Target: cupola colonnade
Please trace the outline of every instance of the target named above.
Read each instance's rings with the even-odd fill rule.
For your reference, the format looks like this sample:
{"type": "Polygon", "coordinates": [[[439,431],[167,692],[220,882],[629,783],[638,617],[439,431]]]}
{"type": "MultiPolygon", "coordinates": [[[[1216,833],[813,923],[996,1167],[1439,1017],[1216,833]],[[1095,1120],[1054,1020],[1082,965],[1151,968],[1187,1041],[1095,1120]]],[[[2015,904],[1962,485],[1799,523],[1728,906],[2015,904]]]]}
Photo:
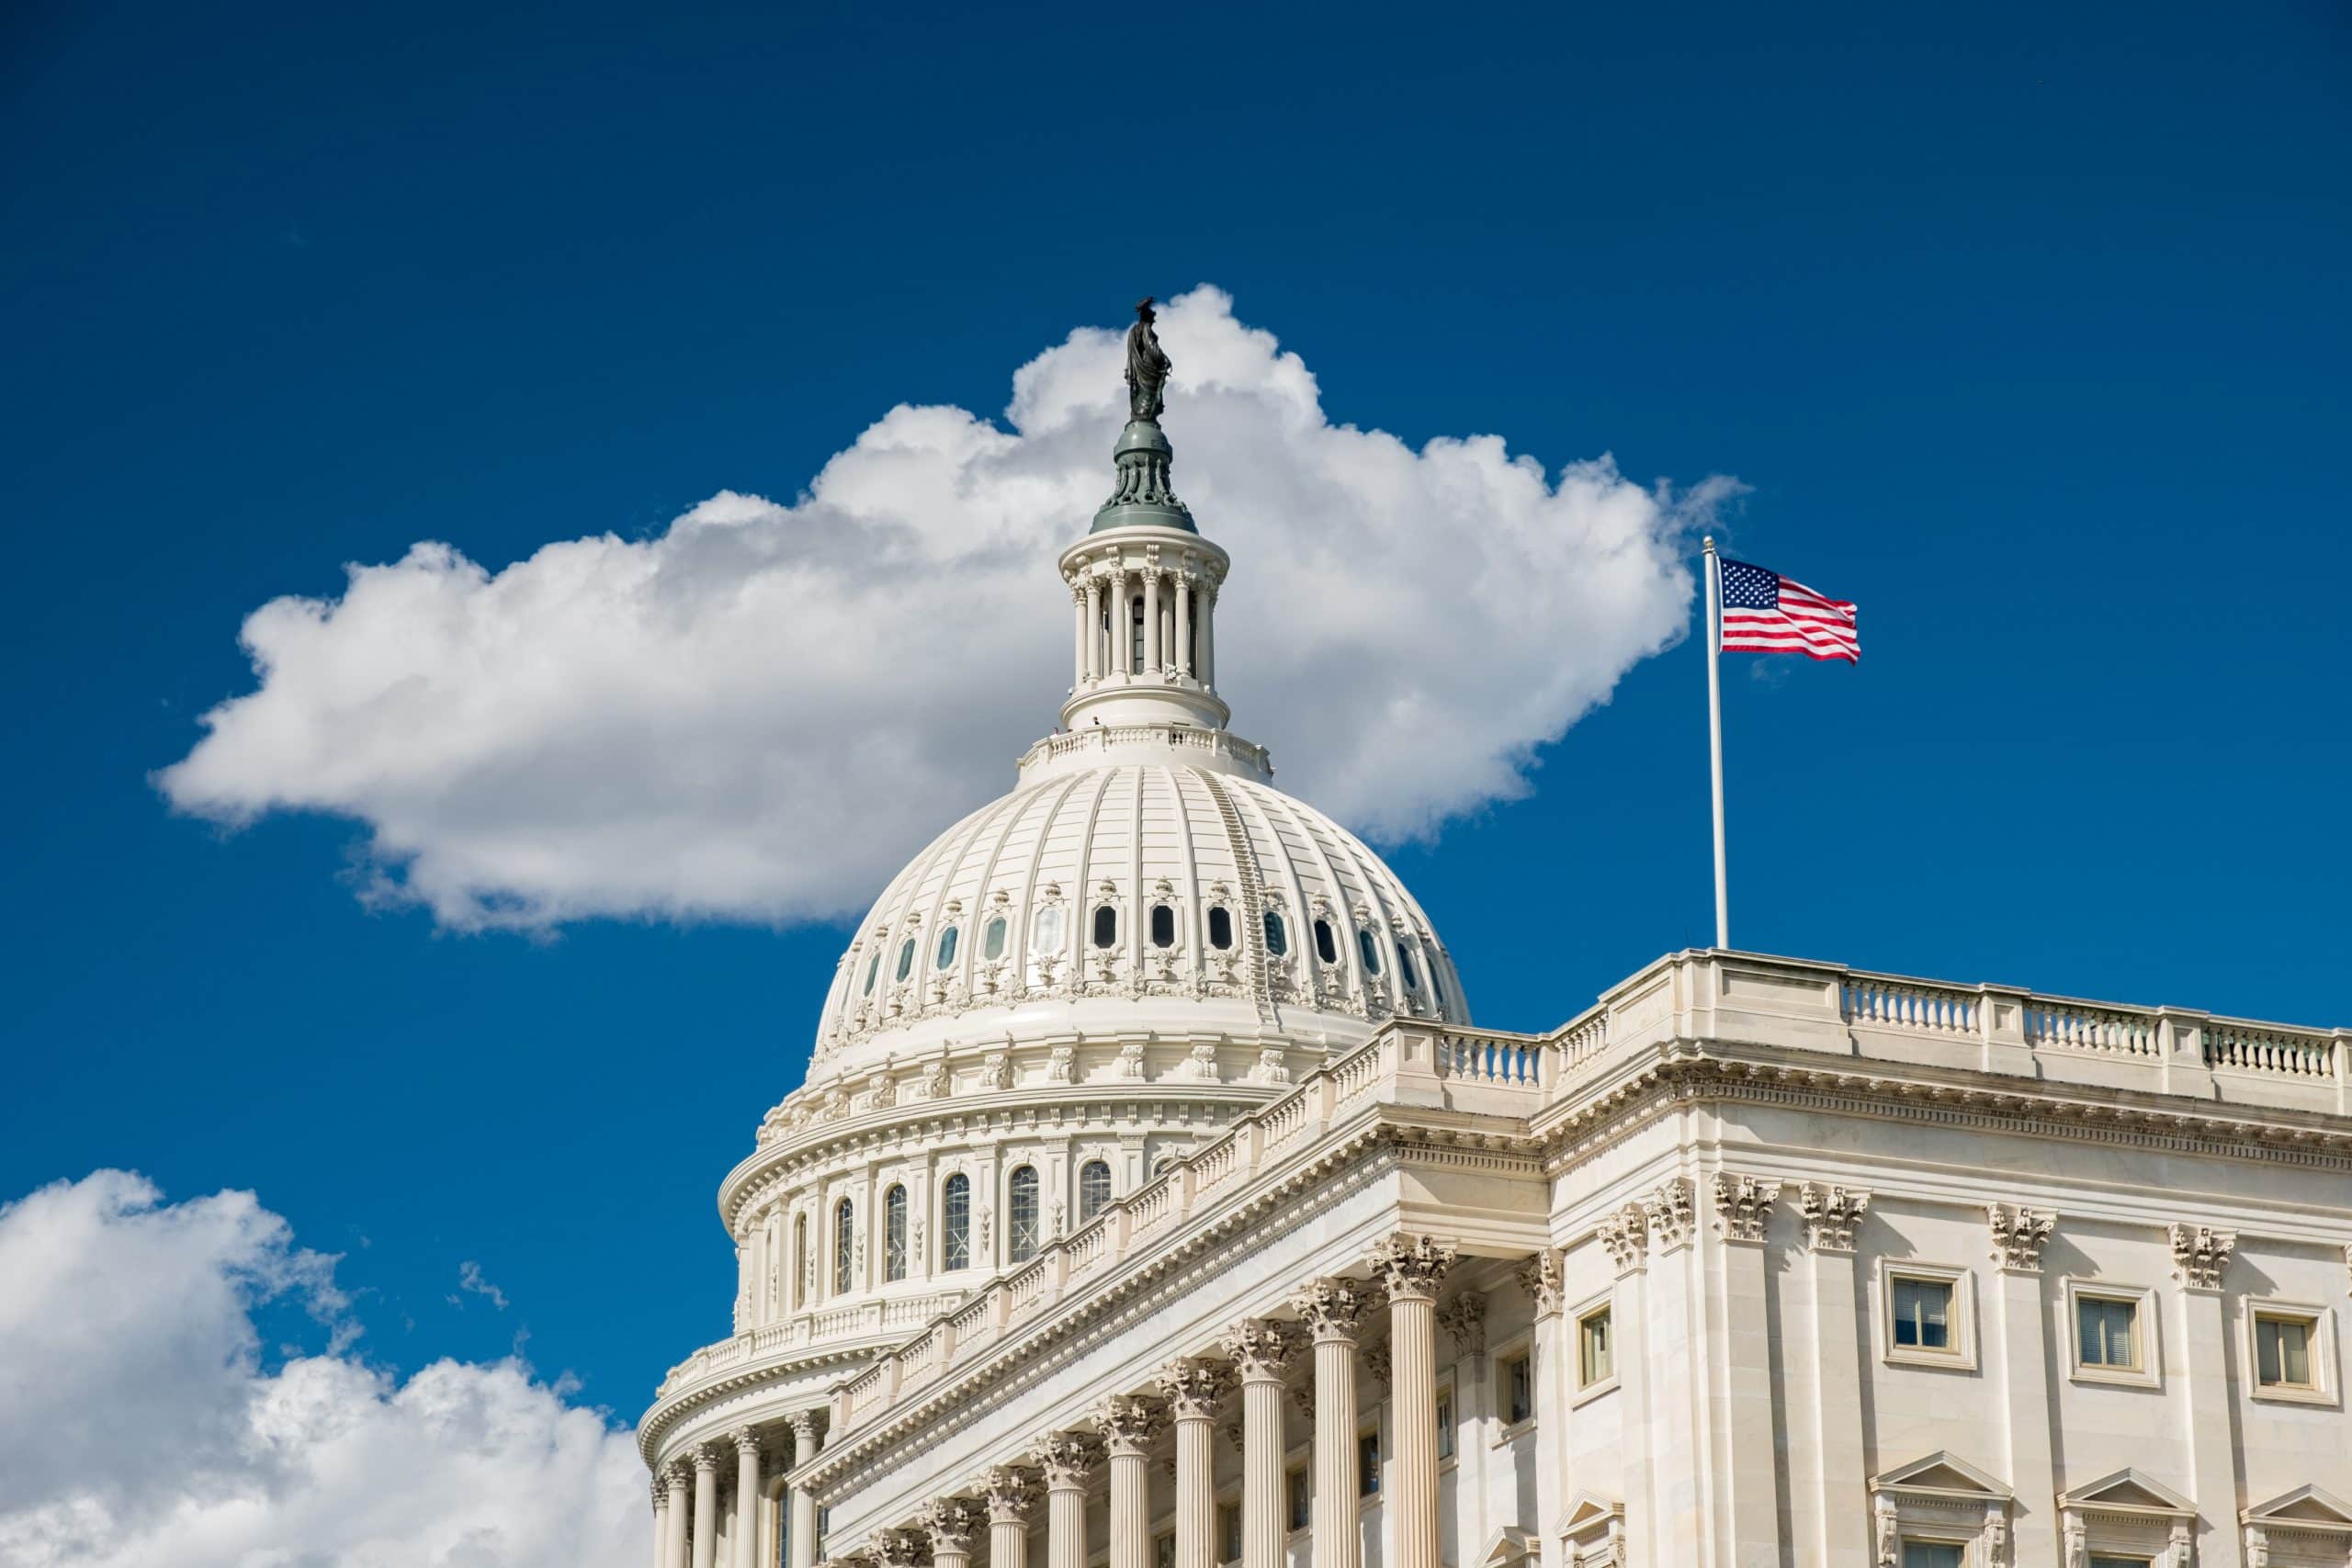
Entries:
{"type": "Polygon", "coordinates": [[[1066,728],[1086,723],[1174,722],[1221,729],[1230,712],[1216,695],[1215,611],[1229,561],[1223,550],[1194,534],[1146,525],[1092,536],[1065,553],[1060,565],[1072,604],[1074,643],[1070,696],[1062,713],[1066,728]]]}

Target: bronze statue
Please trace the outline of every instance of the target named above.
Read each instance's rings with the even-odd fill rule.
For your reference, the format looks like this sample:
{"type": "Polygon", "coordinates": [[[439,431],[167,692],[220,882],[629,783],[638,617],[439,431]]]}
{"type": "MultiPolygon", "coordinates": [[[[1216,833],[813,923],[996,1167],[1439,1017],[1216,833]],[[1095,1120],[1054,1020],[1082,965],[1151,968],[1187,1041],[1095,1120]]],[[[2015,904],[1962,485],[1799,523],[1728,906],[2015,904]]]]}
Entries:
{"type": "Polygon", "coordinates": [[[1130,420],[1156,423],[1164,405],[1162,392],[1171,363],[1160,347],[1154,330],[1154,297],[1147,297],[1135,307],[1137,320],[1127,334],[1125,379],[1130,392],[1130,420]]]}

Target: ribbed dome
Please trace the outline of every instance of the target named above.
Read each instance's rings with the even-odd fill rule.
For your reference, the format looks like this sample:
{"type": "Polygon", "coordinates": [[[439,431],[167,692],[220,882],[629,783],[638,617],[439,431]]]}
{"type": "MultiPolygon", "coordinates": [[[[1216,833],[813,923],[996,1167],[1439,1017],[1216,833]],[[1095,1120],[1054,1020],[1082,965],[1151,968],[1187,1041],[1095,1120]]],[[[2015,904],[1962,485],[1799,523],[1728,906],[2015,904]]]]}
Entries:
{"type": "Polygon", "coordinates": [[[1193,763],[1168,745],[1115,749],[1168,759],[1034,768],[1022,788],[966,818],[934,840],[883,892],[842,959],[820,1028],[818,1066],[831,1075],[951,1043],[1055,1034],[1128,1035],[1145,1032],[1350,1044],[1393,1013],[1467,1021],[1458,979],[1423,910],[1381,860],[1338,823],[1218,759],[1193,763]]]}

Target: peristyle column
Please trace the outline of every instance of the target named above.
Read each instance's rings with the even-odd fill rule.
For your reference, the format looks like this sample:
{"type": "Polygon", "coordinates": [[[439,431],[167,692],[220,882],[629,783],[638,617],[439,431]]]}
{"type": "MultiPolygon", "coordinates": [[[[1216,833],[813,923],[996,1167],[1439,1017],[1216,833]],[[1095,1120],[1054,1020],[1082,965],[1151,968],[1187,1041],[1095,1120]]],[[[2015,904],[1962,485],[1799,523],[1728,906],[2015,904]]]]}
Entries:
{"type": "Polygon", "coordinates": [[[1135,1396],[1112,1395],[1095,1415],[1108,1454],[1110,1514],[1109,1568],[1150,1568],[1150,1518],[1148,1504],[1148,1449],[1163,1428],[1162,1414],[1153,1403],[1135,1396]]]}
{"type": "Polygon", "coordinates": [[[1360,1568],[1362,1554],[1357,1510],[1355,1356],[1360,1318],[1373,1298],[1368,1286],[1344,1277],[1315,1280],[1294,1294],[1291,1306],[1306,1325],[1314,1345],[1315,1396],[1312,1568],[1360,1568]]]}
{"type": "Polygon", "coordinates": [[[1300,1336],[1295,1325],[1248,1318],[1229,1328],[1219,1347],[1239,1371],[1243,1410],[1242,1568],[1283,1568],[1288,1524],[1284,1510],[1284,1373],[1296,1350],[1300,1336]]]}
{"type": "Polygon", "coordinates": [[[651,1479],[651,1494],[654,1541],[654,1568],[666,1568],[668,1507],[667,1490],[663,1478],[657,1474],[651,1479]]]}
{"type": "Polygon", "coordinates": [[[1077,1433],[1053,1433],[1035,1450],[1035,1459],[1045,1478],[1048,1511],[1047,1568],[1087,1568],[1087,1477],[1100,1459],[1100,1448],[1092,1439],[1077,1433]]]}
{"type": "Polygon", "coordinates": [[[1176,1459],[1175,1552],[1177,1568],[1216,1568],[1215,1526],[1216,1518],[1211,1446],[1215,1408],[1232,1386],[1229,1370],[1216,1362],[1186,1357],[1161,1370],[1158,1381],[1174,1427],[1176,1459]]]}
{"type": "Polygon", "coordinates": [[[692,1552],[694,1568],[716,1568],[716,1549],[718,1531],[718,1468],[722,1458],[719,1445],[707,1442],[694,1450],[695,1489],[692,1552]]]}
{"type": "Polygon", "coordinates": [[[1007,1466],[989,1470],[985,1476],[985,1496],[989,1527],[989,1568],[1027,1568],[1028,1515],[1036,1491],[1032,1474],[1017,1467],[1007,1466]]]}
{"type": "Polygon", "coordinates": [[[663,1555],[664,1568],[687,1568],[688,1531],[692,1470],[685,1461],[673,1461],[665,1472],[668,1494],[666,1545],[663,1555]]]}
{"type": "Polygon", "coordinates": [[[972,1545],[982,1517],[979,1508],[968,1499],[952,1497],[934,1502],[922,1510],[920,1523],[928,1535],[933,1568],[969,1568],[972,1545]]]}
{"type": "Polygon", "coordinates": [[[1146,672],[1156,674],[1160,672],[1163,663],[1163,647],[1161,636],[1160,592],[1160,574],[1155,565],[1144,572],[1145,655],[1146,672]]]}
{"type": "Polygon", "coordinates": [[[1174,665],[1177,674],[1192,675],[1193,652],[1191,630],[1191,595],[1192,579],[1189,571],[1180,571],[1175,580],[1174,665]]]}
{"type": "Polygon", "coordinates": [[[734,1568],[757,1568],[758,1515],[761,1488],[760,1438],[756,1429],[745,1426],[730,1433],[737,1453],[736,1506],[730,1533],[734,1568]]]}
{"type": "Polygon", "coordinates": [[[1435,1313],[1438,1290],[1456,1258],[1456,1248],[1428,1237],[1399,1235],[1380,1242],[1372,1257],[1374,1277],[1390,1299],[1392,1427],[1396,1455],[1394,1524],[1395,1568],[1440,1568],[1435,1361],[1435,1313]]]}
{"type": "Polygon", "coordinates": [[[1099,680],[1103,672],[1102,648],[1102,578],[1090,572],[1085,584],[1085,627],[1083,635],[1082,677],[1089,682],[1099,680]]]}
{"type": "MultiPolygon", "coordinates": [[[[790,1562],[787,1568],[812,1568],[817,1561],[817,1513],[814,1496],[804,1485],[795,1484],[790,1488],[787,1538],[790,1562]]],[[[815,1411],[805,1411],[794,1415],[788,1419],[795,1438],[794,1462],[796,1468],[817,1457],[821,1449],[823,1432],[815,1411]]]]}

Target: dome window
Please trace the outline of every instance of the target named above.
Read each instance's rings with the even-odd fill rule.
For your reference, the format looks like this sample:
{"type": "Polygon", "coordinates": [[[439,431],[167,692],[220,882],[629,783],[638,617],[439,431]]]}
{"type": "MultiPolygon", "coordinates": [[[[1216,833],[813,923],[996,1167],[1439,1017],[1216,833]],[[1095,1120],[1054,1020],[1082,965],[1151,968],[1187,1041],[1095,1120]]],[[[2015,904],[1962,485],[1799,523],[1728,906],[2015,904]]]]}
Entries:
{"type": "Polygon", "coordinates": [[[1063,910],[1059,905],[1050,905],[1040,909],[1035,919],[1034,950],[1040,954],[1050,954],[1059,951],[1063,938],[1063,910]]]}
{"type": "Polygon", "coordinates": [[[1117,940],[1117,913],[1115,908],[1107,904],[1097,907],[1093,914],[1092,928],[1093,945],[1098,949],[1108,950],[1115,947],[1117,940]]]}
{"type": "Polygon", "coordinates": [[[854,1242],[854,1210],[851,1199],[842,1198],[836,1206],[835,1227],[834,1291],[837,1294],[849,1292],[853,1288],[854,1242]]]}
{"type": "Polygon", "coordinates": [[[902,983],[910,977],[914,959],[916,943],[912,937],[909,937],[902,943],[895,967],[895,980],[902,983]]]}
{"type": "Polygon", "coordinates": [[[884,1258],[886,1281],[900,1281],[908,1277],[908,1196],[904,1185],[892,1185],[885,1197],[885,1236],[884,1258]]]}
{"type": "Polygon", "coordinates": [[[1399,975],[1407,989],[1418,991],[1419,987],[1417,972],[1405,944],[1400,939],[1396,944],[1396,953],[1399,975]]]}
{"type": "Polygon", "coordinates": [[[864,987],[864,994],[870,996],[875,988],[883,955],[882,951],[877,947],[871,957],[864,987]]]}
{"type": "Polygon", "coordinates": [[[1276,958],[1285,957],[1288,953],[1286,929],[1283,917],[1277,912],[1270,910],[1264,914],[1264,935],[1267,950],[1270,955],[1276,958]]]}
{"type": "Polygon", "coordinates": [[[983,945],[983,958],[991,961],[1002,958],[1005,951],[1008,926],[1004,917],[997,916],[989,920],[984,928],[983,945]]]}
{"type": "Polygon", "coordinates": [[[950,967],[954,961],[958,944],[959,928],[950,927],[941,932],[935,963],[938,969],[944,970],[950,967]]]}
{"type": "Polygon", "coordinates": [[[1209,944],[1217,951],[1227,951],[1234,945],[1233,927],[1231,914],[1225,907],[1219,906],[1209,909],[1207,920],[1209,944]]]}
{"type": "Polygon", "coordinates": [[[1035,1256],[1041,1238],[1038,1172],[1033,1167],[1023,1166],[1012,1174],[1009,1187],[1009,1245],[1011,1260],[1017,1263],[1027,1261],[1035,1256]]]}
{"type": "Polygon", "coordinates": [[[1358,928],[1359,952],[1365,972],[1371,976],[1380,974],[1379,946],[1373,933],[1368,928],[1358,928]]]}
{"type": "Polygon", "coordinates": [[[1081,1224],[1091,1221],[1109,1203],[1112,1194],[1112,1176],[1109,1165],[1102,1160],[1091,1160],[1082,1166],[1080,1174],[1079,1217],[1081,1224]]]}
{"type": "Polygon", "coordinates": [[[949,1177],[943,1189],[942,1216],[941,1265],[943,1271],[961,1270],[970,1266],[970,1186],[968,1178],[959,1173],[949,1177]]]}
{"type": "Polygon", "coordinates": [[[1432,1005],[1442,1010],[1445,1006],[1443,990],[1438,963],[1432,958],[1429,980],[1430,993],[1432,1005]]]}
{"type": "Polygon", "coordinates": [[[1175,912],[1170,905],[1158,904],[1152,907],[1149,917],[1149,932],[1152,945],[1157,948],[1165,949],[1172,947],[1175,942],[1175,912]]]}
{"type": "MultiPolygon", "coordinates": [[[[1338,952],[1334,931],[1329,921],[1319,918],[1313,922],[1313,935],[1317,954],[1325,964],[1338,964],[1338,952]]],[[[905,965],[901,964],[902,977],[905,965]]]]}

